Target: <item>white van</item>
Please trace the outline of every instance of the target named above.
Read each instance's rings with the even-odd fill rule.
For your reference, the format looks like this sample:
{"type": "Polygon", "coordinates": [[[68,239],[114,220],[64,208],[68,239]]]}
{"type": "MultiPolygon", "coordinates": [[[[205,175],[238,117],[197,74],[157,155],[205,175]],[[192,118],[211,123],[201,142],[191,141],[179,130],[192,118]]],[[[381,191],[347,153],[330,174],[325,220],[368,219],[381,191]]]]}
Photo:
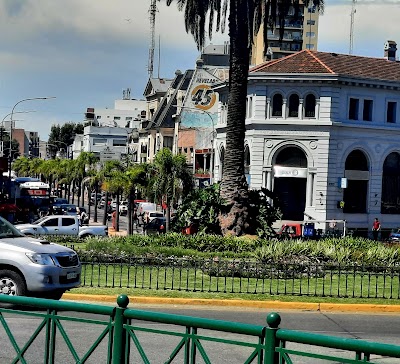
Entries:
{"type": "Polygon", "coordinates": [[[141,202],[138,204],[137,213],[137,214],[139,221],[140,224],[143,224],[144,220],[143,220],[145,212],[150,211],[156,211],[157,209],[157,205],[156,203],[146,202],[141,202]]]}

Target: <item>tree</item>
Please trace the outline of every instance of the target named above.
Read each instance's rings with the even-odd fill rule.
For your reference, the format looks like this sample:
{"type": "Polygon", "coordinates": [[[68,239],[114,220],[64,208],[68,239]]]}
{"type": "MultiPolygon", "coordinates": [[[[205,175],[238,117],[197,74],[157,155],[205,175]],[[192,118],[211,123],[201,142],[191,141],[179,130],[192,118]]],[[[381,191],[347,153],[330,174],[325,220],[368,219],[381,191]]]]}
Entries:
{"type": "Polygon", "coordinates": [[[52,125],[48,140],[49,146],[49,151],[51,156],[54,157],[59,149],[66,148],[66,145],[70,145],[74,142],[75,135],[79,134],[83,134],[83,124],[79,123],[68,122],[62,125],[52,125]]]}
{"type": "MultiPolygon", "coordinates": [[[[225,207],[221,214],[219,220],[223,234],[241,235],[249,228],[248,197],[248,188],[244,174],[244,146],[247,85],[250,54],[253,40],[263,24],[264,30],[264,42],[267,47],[267,30],[274,28],[277,22],[280,26],[280,36],[282,40],[284,28],[284,19],[291,7],[295,7],[295,14],[301,0],[177,0],[178,9],[185,12],[185,21],[186,31],[192,34],[199,50],[205,46],[206,30],[211,40],[215,21],[216,31],[224,31],[226,19],[229,11],[228,23],[230,40],[230,63],[226,145],[223,176],[220,193],[225,202],[225,207]]],[[[303,0],[306,7],[312,4],[322,11],[324,0],[303,0]]],[[[174,0],[166,0],[167,6],[171,5],[174,0]]]]}
{"type": "Polygon", "coordinates": [[[170,210],[171,204],[177,201],[179,196],[188,194],[193,185],[192,174],[190,173],[186,163],[186,158],[183,154],[173,155],[170,149],[164,148],[157,153],[151,166],[152,170],[152,185],[155,198],[160,202],[164,201],[166,206],[166,231],[169,232],[170,216],[170,210]]]}

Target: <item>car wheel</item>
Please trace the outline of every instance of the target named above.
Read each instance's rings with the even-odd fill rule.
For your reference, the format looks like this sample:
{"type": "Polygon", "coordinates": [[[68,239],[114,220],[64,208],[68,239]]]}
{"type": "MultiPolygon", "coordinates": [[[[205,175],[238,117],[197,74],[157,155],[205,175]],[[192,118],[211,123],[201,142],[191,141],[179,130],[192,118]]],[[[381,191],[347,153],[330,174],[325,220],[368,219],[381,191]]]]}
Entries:
{"type": "Polygon", "coordinates": [[[25,296],[27,291],[26,287],[26,283],[21,275],[13,271],[9,270],[0,270],[0,294],[5,294],[11,296],[25,296]]]}

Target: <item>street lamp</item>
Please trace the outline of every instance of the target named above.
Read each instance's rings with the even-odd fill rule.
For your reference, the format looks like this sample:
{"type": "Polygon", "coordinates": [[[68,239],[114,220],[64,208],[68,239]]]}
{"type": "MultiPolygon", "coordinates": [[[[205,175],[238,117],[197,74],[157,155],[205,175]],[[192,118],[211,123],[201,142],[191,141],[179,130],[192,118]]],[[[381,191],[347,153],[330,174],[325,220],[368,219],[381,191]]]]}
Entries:
{"type": "MultiPolygon", "coordinates": [[[[211,142],[212,146],[211,151],[210,172],[210,185],[214,184],[213,183],[214,161],[214,143],[215,127],[214,120],[210,112],[193,107],[192,107],[173,105],[177,108],[185,109],[194,110],[198,112],[202,112],[206,114],[210,119],[212,124],[212,135],[211,142]]],[[[195,162],[195,155],[194,157],[194,164],[195,162]]],[[[180,115],[180,114],[181,113],[177,114],[180,115]]]]}
{"type": "MultiPolygon", "coordinates": [[[[11,113],[7,113],[9,114],[5,115],[1,122],[1,126],[0,137],[1,142],[0,157],[3,157],[4,155],[4,150],[9,149],[9,148],[4,149],[3,140],[4,126],[4,122],[5,122],[7,117],[11,115],[11,113]]],[[[21,113],[27,113],[36,112],[33,110],[29,110],[31,111],[20,111],[14,112],[14,114],[21,113]]]]}
{"type": "MultiPolygon", "coordinates": [[[[10,117],[10,139],[9,144],[11,150],[12,148],[12,139],[13,119],[14,111],[16,107],[16,106],[23,102],[37,100],[44,100],[56,98],[53,96],[51,97],[39,97],[29,98],[23,99],[19,101],[13,106],[10,117]]],[[[9,177],[11,180],[11,172],[12,158],[10,155],[9,162],[9,177]]]]}

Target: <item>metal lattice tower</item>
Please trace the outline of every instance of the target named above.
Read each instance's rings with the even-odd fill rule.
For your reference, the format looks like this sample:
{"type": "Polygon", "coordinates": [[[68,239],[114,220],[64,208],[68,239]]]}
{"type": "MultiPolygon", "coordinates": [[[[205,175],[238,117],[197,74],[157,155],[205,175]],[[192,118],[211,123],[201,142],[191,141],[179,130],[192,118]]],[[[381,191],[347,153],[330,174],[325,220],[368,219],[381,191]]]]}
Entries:
{"type": "Polygon", "coordinates": [[[149,50],[148,69],[148,73],[150,77],[151,79],[153,75],[154,62],[155,40],[155,22],[156,14],[157,10],[156,3],[157,0],[151,0],[151,4],[149,9],[150,19],[150,45],[149,50]]]}
{"type": "Polygon", "coordinates": [[[351,55],[353,52],[353,48],[354,30],[354,21],[356,10],[356,0],[352,0],[352,7],[350,17],[351,15],[350,32],[350,37],[349,54],[351,55]]]}

